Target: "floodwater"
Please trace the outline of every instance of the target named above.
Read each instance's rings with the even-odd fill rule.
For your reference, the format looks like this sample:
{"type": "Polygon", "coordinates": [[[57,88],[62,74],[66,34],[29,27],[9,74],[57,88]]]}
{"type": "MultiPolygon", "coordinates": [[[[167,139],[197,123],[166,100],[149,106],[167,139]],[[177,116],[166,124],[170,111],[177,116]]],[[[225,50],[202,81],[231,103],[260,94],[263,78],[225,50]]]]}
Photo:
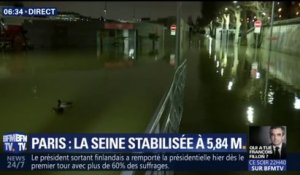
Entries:
{"type": "MultiPolygon", "coordinates": [[[[299,102],[300,94],[300,75],[299,73],[300,61],[299,57],[260,49],[256,53],[254,49],[240,46],[236,47],[230,44],[227,48],[214,40],[202,37],[199,41],[199,45],[195,45],[192,49],[188,57],[188,70],[185,93],[184,109],[182,121],[180,129],[180,133],[248,133],[250,126],[257,126],[282,125],[287,126],[287,137],[288,153],[300,152],[300,106],[299,102]],[[270,60],[267,59],[270,52],[270,60]]],[[[204,174],[197,172],[176,172],[176,174],[204,174]]],[[[227,174],[251,174],[251,172],[228,172],[227,174]]],[[[223,172],[207,174],[224,174],[223,172]]],[[[272,174],[263,172],[258,174],[272,174]]]]}
{"type": "MultiPolygon", "coordinates": [[[[135,60],[113,59],[106,55],[97,57],[95,50],[60,50],[58,51],[32,51],[21,53],[1,53],[0,62],[0,134],[15,131],[29,133],[135,133],[144,131],[163,95],[169,88],[174,71],[169,61],[153,56],[142,56],[135,60]],[[73,107],[61,115],[55,114],[51,109],[57,105],[57,99],[60,99],[73,102],[73,107]]],[[[227,50],[212,40],[202,38],[199,43],[200,47],[195,44],[188,53],[188,72],[187,76],[184,103],[184,111],[180,131],[182,133],[248,133],[249,126],[280,125],[287,125],[287,140],[289,152],[299,152],[300,136],[300,111],[298,102],[300,85],[299,70],[300,60],[294,56],[272,52],[269,64],[269,74],[267,70],[269,52],[261,49],[257,53],[251,48],[228,46],[227,50]],[[249,115],[249,108],[253,110],[253,115],[249,115]]],[[[119,174],[120,172],[109,171],[111,172],[41,172],[45,174],[119,174]]],[[[6,174],[41,174],[40,172],[12,172],[6,174]]],[[[240,172],[233,172],[227,174],[241,174],[240,172]]],[[[177,174],[190,174],[187,172],[181,172],[177,174]]]]}
{"type": "MultiPolygon", "coordinates": [[[[102,55],[96,56],[96,51],[92,50],[34,50],[21,53],[1,53],[0,60],[0,135],[9,132],[40,133],[142,133],[144,132],[162,97],[169,87],[173,78],[174,68],[167,60],[153,56],[140,56],[134,60],[119,58],[113,58],[106,55],[102,55]],[[73,102],[73,106],[62,114],[58,115],[51,109],[57,106],[57,99],[73,102]]],[[[84,173],[82,172],[43,172],[42,174],[99,174],[99,172],[84,173]]],[[[115,172],[100,172],[106,174],[119,174],[115,172]]],[[[27,172],[26,174],[40,174],[39,172],[27,172]]],[[[8,174],[20,174],[20,172],[12,172],[8,174]]]]}
{"type": "Polygon", "coordinates": [[[167,61],[150,56],[142,56],[135,60],[128,60],[117,58],[111,58],[102,56],[96,57],[96,51],[90,50],[63,50],[49,51],[30,51],[22,53],[2,53],[0,60],[0,104],[1,108],[0,113],[0,133],[15,131],[30,133],[48,132],[59,133],[121,133],[144,132],[147,125],[164,93],[169,87],[173,75],[174,69],[167,61]],[[58,115],[51,109],[57,105],[57,99],[74,102],[72,108],[65,111],[63,115],[58,115]]]}

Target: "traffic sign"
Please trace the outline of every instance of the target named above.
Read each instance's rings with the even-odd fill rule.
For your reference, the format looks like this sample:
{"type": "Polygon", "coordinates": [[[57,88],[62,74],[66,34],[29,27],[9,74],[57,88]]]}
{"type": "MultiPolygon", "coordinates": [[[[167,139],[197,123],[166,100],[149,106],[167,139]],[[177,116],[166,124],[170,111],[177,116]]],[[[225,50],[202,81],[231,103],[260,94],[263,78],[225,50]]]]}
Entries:
{"type": "Polygon", "coordinates": [[[172,30],[176,30],[176,25],[174,24],[170,26],[171,31],[172,30]]]}
{"type": "Polygon", "coordinates": [[[176,25],[174,24],[170,26],[171,34],[171,35],[175,36],[173,35],[176,35],[176,25]]]}
{"type": "Polygon", "coordinates": [[[260,33],[262,24],[262,21],[260,20],[256,20],[254,24],[255,28],[254,29],[254,33],[260,33]]]}
{"type": "Polygon", "coordinates": [[[261,20],[256,20],[255,23],[255,27],[256,27],[260,28],[262,25],[262,24],[261,20]]]}

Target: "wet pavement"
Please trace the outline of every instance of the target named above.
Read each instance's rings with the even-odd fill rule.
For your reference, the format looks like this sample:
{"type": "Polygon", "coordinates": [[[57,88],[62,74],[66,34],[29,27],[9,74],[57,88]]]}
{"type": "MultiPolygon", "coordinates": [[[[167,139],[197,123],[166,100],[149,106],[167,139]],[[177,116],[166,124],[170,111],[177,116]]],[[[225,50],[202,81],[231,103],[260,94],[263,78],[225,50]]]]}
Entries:
{"type": "MultiPolygon", "coordinates": [[[[188,69],[185,93],[184,108],[183,116],[180,129],[180,133],[248,133],[249,126],[287,125],[287,137],[288,153],[300,152],[300,111],[298,98],[300,98],[299,89],[299,67],[300,62],[299,57],[275,52],[270,52],[270,61],[268,61],[269,54],[268,50],[259,49],[256,53],[252,48],[228,46],[227,48],[214,41],[204,37],[199,40],[199,45],[195,45],[191,49],[188,61],[188,69]],[[253,111],[253,116],[249,112],[250,107],[253,111]],[[268,73],[268,62],[270,63],[268,73]]],[[[176,174],[207,174],[196,172],[176,172],[176,174]]],[[[228,174],[251,174],[251,172],[228,172],[228,174]]],[[[218,173],[206,173],[209,174],[220,174],[218,173]]],[[[292,171],[287,174],[293,174],[292,171]]]]}

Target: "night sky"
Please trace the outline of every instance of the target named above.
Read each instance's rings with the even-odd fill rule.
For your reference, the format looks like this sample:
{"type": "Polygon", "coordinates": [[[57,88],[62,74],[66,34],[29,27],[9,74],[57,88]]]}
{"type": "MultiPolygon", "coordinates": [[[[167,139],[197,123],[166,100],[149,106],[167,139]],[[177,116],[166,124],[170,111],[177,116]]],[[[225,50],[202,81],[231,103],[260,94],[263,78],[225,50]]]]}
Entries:
{"type": "MultiPolygon", "coordinates": [[[[107,18],[112,19],[132,19],[133,15],[137,18],[148,17],[155,19],[159,17],[176,16],[177,2],[173,1],[141,1],[129,2],[123,1],[119,2],[115,1],[111,2],[112,1],[107,1],[107,18]]],[[[57,7],[61,11],[71,11],[79,13],[85,16],[90,16],[95,18],[103,15],[103,11],[105,6],[105,1],[98,1],[100,2],[95,1],[89,2],[79,1],[71,2],[73,1],[57,2],[45,1],[43,2],[24,2],[24,6],[46,6],[57,7]]],[[[185,0],[182,4],[182,15],[185,19],[189,16],[193,16],[193,19],[196,19],[197,16],[201,16],[201,2],[186,2],[185,0]]]]}

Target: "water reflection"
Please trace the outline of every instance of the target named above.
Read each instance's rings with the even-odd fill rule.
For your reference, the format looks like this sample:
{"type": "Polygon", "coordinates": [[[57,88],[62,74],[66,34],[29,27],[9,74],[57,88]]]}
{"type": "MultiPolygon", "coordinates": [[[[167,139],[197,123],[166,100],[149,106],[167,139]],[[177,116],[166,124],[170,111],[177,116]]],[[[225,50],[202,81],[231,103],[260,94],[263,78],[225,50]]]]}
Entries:
{"type": "MultiPolygon", "coordinates": [[[[226,85],[227,90],[237,95],[239,99],[241,99],[246,108],[246,121],[250,124],[263,124],[261,123],[269,124],[274,123],[284,116],[283,113],[289,111],[288,113],[292,113],[293,109],[297,111],[300,107],[300,102],[298,97],[293,95],[297,90],[299,86],[298,66],[300,61],[295,57],[283,54],[271,53],[272,56],[269,64],[270,66],[270,72],[267,72],[268,62],[267,55],[268,57],[267,50],[258,50],[256,55],[254,49],[241,47],[234,45],[227,47],[221,43],[215,41],[214,47],[211,52],[210,45],[207,48],[209,55],[214,53],[214,61],[217,75],[218,73],[222,79],[221,81],[226,81],[225,87],[226,85]],[[254,116],[257,116],[257,120],[254,120],[254,116]],[[254,111],[258,111],[256,115],[254,111]],[[293,66],[288,64],[294,64],[293,66]]],[[[284,118],[279,120],[284,121],[284,118]]]]}
{"type": "Polygon", "coordinates": [[[290,151],[299,150],[300,126],[298,124],[300,121],[300,110],[294,108],[299,108],[299,93],[296,99],[297,85],[296,81],[299,73],[296,66],[300,61],[282,53],[278,61],[273,59],[278,59],[273,56],[270,62],[270,76],[266,78],[267,72],[267,51],[258,51],[255,59],[253,49],[238,46],[230,45],[226,48],[214,39],[212,43],[211,58],[209,50],[209,39],[203,37],[201,44],[200,57],[195,53],[190,56],[192,58],[189,63],[189,71],[187,79],[185,102],[183,118],[181,129],[184,132],[247,132],[250,125],[287,125],[289,132],[288,139],[294,141],[289,146],[290,151]],[[284,77],[288,75],[288,82],[294,82],[290,84],[277,77],[284,77]]]}
{"type": "Polygon", "coordinates": [[[296,95],[295,97],[294,108],[298,110],[299,108],[300,110],[300,97],[299,99],[296,95]]]}
{"type": "Polygon", "coordinates": [[[250,121],[251,125],[253,123],[254,113],[254,108],[250,106],[247,108],[247,119],[249,123],[250,121]]]}
{"type": "Polygon", "coordinates": [[[269,104],[273,104],[274,98],[274,94],[275,94],[273,90],[271,85],[270,85],[268,93],[268,102],[269,104]]]}
{"type": "Polygon", "coordinates": [[[233,82],[234,81],[229,81],[228,85],[228,89],[227,87],[228,91],[230,91],[232,90],[233,82]]]}
{"type": "Polygon", "coordinates": [[[148,60],[156,64],[136,64],[133,59],[114,58],[110,59],[101,54],[98,61],[95,49],[83,49],[79,50],[34,50],[23,54],[3,53],[0,57],[0,90],[1,94],[0,103],[1,108],[0,113],[0,133],[8,132],[16,129],[21,132],[139,132],[143,131],[152,115],[154,110],[163,94],[169,86],[173,76],[174,70],[165,60],[155,62],[153,57],[140,57],[139,61],[148,60]],[[55,113],[51,110],[56,103],[57,99],[69,99],[73,101],[75,105],[71,110],[65,113],[63,117],[57,117],[55,113]],[[121,69],[117,71],[111,71],[103,68],[107,59],[106,66],[116,69],[124,67],[131,69],[121,69]],[[136,121],[140,124],[133,123],[126,123],[126,121],[136,121]],[[14,126],[8,125],[6,123],[14,123],[14,126]],[[110,65],[110,61],[114,61],[110,65]]]}

